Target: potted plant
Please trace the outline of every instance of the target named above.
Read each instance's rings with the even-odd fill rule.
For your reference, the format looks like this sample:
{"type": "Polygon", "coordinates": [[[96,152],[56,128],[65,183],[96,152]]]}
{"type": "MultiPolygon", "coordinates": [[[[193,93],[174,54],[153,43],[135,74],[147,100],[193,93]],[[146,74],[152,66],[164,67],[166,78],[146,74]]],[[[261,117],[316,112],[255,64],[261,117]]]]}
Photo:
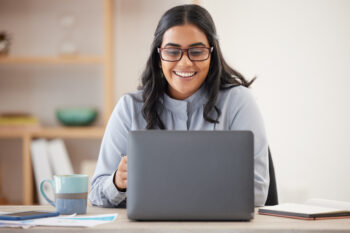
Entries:
{"type": "Polygon", "coordinates": [[[0,32],[0,55],[7,55],[9,51],[10,43],[10,39],[9,35],[5,32],[0,32]]]}

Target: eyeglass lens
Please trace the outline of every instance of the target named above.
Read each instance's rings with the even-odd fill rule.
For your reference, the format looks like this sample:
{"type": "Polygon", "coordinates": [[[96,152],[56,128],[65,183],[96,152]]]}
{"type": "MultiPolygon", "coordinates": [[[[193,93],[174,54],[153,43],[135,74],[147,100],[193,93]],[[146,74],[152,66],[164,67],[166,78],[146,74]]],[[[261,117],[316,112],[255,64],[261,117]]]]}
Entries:
{"type": "MultiPolygon", "coordinates": [[[[187,49],[187,54],[190,60],[194,61],[198,61],[205,60],[209,57],[209,49],[207,48],[191,48],[187,49]]],[[[181,59],[183,52],[183,50],[178,48],[165,48],[161,50],[161,53],[162,59],[170,61],[177,61],[181,59]]]]}

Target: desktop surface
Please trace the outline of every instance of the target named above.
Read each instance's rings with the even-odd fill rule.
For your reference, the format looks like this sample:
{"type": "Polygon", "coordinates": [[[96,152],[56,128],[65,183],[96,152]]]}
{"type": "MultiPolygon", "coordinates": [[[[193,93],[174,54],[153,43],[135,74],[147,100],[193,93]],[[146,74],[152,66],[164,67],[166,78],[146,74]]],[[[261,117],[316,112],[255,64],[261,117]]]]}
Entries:
{"type": "MultiPolygon", "coordinates": [[[[175,232],[180,233],[184,232],[188,233],[195,232],[205,232],[218,233],[223,232],[227,233],[232,232],[320,232],[350,232],[350,218],[346,219],[318,220],[303,220],[266,216],[257,214],[257,207],[255,210],[255,217],[249,222],[245,221],[241,222],[228,221],[218,222],[210,222],[202,221],[192,222],[188,221],[184,222],[155,222],[133,221],[128,219],[126,215],[126,209],[110,208],[88,207],[87,215],[107,214],[118,213],[118,217],[114,222],[100,225],[95,227],[87,228],[57,227],[33,227],[28,229],[10,228],[0,228],[0,232],[24,232],[28,233],[35,232],[95,232],[128,232],[132,233],[141,232],[145,233],[150,232],[175,232]]],[[[54,208],[50,206],[0,206],[0,212],[9,212],[33,210],[49,210],[53,212],[54,208]]]]}

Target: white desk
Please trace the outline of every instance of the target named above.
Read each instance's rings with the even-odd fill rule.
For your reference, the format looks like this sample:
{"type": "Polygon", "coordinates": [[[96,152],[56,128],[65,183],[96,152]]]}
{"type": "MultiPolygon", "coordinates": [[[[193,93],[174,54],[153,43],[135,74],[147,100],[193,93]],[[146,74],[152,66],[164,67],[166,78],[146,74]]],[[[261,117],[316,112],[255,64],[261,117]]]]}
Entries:
{"type": "MultiPolygon", "coordinates": [[[[3,232],[9,233],[14,232],[23,232],[27,233],[38,232],[82,232],[86,233],[91,232],[135,233],[146,233],[151,232],[160,233],[164,232],[177,233],[188,233],[197,232],[204,233],[208,232],[212,233],[249,232],[294,232],[350,232],[350,218],[346,219],[326,220],[301,220],[267,216],[256,214],[254,219],[249,222],[140,222],[128,220],[125,209],[111,209],[92,207],[88,207],[87,215],[99,214],[118,213],[119,215],[116,221],[91,228],[72,228],[50,227],[35,227],[27,229],[9,228],[0,228],[0,233],[3,232]]],[[[0,206],[0,212],[6,212],[33,210],[55,210],[51,207],[47,206],[0,206]]]]}

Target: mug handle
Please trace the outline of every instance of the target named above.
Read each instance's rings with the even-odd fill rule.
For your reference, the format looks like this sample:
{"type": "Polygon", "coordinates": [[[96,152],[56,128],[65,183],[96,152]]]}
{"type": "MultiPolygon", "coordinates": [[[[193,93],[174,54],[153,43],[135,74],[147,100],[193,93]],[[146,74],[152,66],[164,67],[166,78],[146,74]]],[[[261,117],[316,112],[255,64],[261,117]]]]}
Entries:
{"type": "Polygon", "coordinates": [[[46,179],[42,181],[41,180],[40,187],[40,191],[42,195],[48,202],[50,204],[54,207],[56,207],[55,202],[49,199],[45,193],[44,190],[44,183],[46,182],[50,183],[53,189],[55,190],[54,188],[55,186],[52,180],[46,179]]]}

